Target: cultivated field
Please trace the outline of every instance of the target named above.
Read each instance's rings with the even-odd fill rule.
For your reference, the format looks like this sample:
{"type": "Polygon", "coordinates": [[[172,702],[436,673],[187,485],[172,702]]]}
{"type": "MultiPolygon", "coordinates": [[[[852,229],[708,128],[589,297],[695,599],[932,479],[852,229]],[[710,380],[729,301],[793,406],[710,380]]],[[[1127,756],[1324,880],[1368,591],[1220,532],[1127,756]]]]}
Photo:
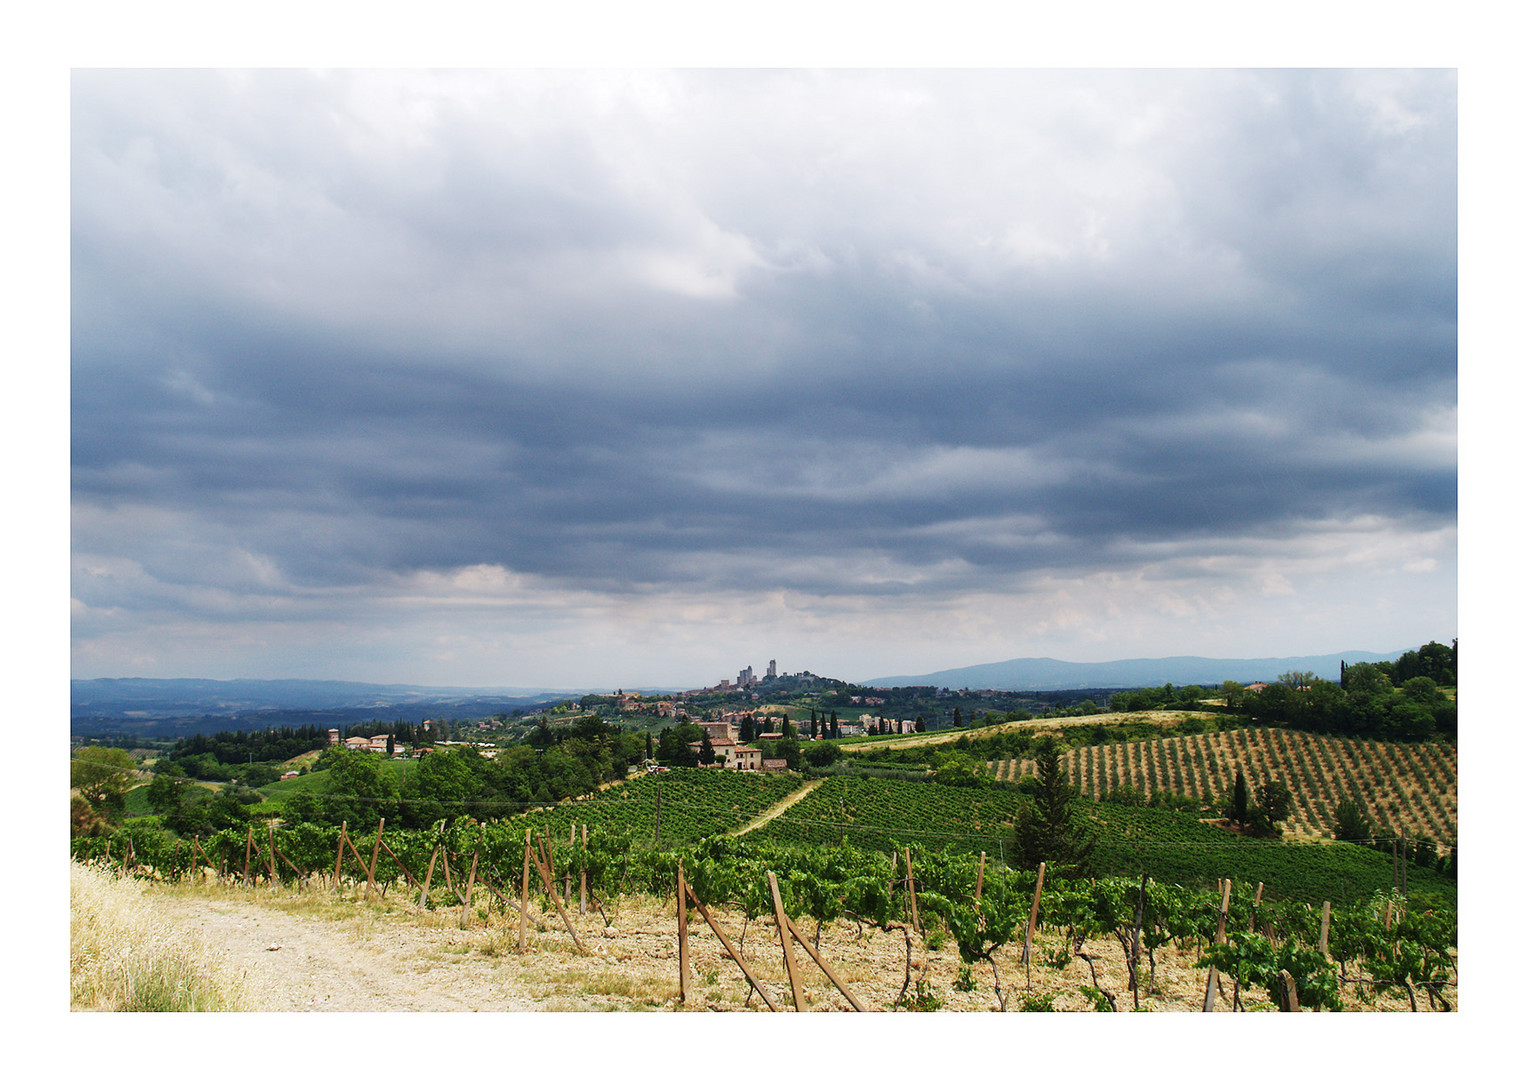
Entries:
{"type": "MultiPolygon", "coordinates": [[[[1376,835],[1397,835],[1403,827],[1409,837],[1427,837],[1447,848],[1457,842],[1458,794],[1457,747],[1439,744],[1396,744],[1267,728],[1248,729],[1078,748],[1065,752],[1061,759],[1072,783],[1096,799],[1125,784],[1149,796],[1159,790],[1212,802],[1229,792],[1238,768],[1254,787],[1265,776],[1285,781],[1295,798],[1295,809],[1285,827],[1296,836],[1319,837],[1331,835],[1337,803],[1344,797],[1355,798],[1372,818],[1376,835]]],[[[1034,761],[1009,759],[988,762],[989,773],[997,779],[1012,780],[1035,773],[1034,761]]]]}
{"type": "Polygon", "coordinates": [[[1171,728],[1192,717],[1213,718],[1213,714],[1174,710],[1148,710],[1122,713],[1104,713],[1073,717],[1048,717],[1009,721],[987,726],[954,728],[903,736],[863,736],[840,740],[840,746],[846,753],[902,749],[955,742],[963,737],[974,740],[1000,733],[1025,731],[1037,736],[1049,733],[1060,733],[1063,729],[1100,724],[1142,723],[1171,728]]]}
{"type": "MultiPolygon", "coordinates": [[[[692,912],[687,943],[691,970],[688,1000],[679,1002],[679,944],[674,901],[642,896],[611,897],[605,914],[568,915],[587,951],[579,952],[551,906],[533,901],[525,954],[517,954],[518,915],[485,903],[420,912],[409,902],[366,900],[357,885],[333,895],[326,890],[159,883],[122,890],[138,908],[118,917],[207,960],[214,970],[241,972],[238,993],[199,1006],[276,1012],[677,1011],[769,1011],[701,917],[692,912]]],[[[997,1009],[991,964],[963,965],[954,945],[936,929],[923,939],[838,920],[820,929],[804,918],[799,928],[869,1011],[915,1008],[972,1013],[997,1009]]],[[[1123,1011],[1133,1007],[1124,950],[1112,937],[1089,943],[1093,966],[1075,957],[1061,969],[1043,961],[1065,946],[1058,932],[1043,929],[1036,937],[1033,962],[1026,971],[1017,942],[997,952],[997,971],[1009,1011],[1046,1004],[1056,1011],[1093,1011],[1100,999],[1083,992],[1097,984],[1123,1011]]],[[[1153,1012],[1198,1012],[1202,1009],[1206,971],[1195,967],[1197,948],[1157,947],[1151,965],[1143,952],[1140,1008],[1153,1012]]],[[[746,920],[737,910],[711,912],[778,1008],[791,1011],[792,994],[773,919],[746,920]]],[[[849,1003],[798,945],[795,956],[808,1012],[849,1012],[849,1003]]],[[[1266,993],[1223,979],[1216,1009],[1275,1010],[1266,993]]],[[[1394,990],[1363,1000],[1351,989],[1343,989],[1345,1010],[1407,1011],[1407,995],[1394,990]]],[[[122,1007],[119,1001],[75,997],[75,1009],[122,1007]]]]}

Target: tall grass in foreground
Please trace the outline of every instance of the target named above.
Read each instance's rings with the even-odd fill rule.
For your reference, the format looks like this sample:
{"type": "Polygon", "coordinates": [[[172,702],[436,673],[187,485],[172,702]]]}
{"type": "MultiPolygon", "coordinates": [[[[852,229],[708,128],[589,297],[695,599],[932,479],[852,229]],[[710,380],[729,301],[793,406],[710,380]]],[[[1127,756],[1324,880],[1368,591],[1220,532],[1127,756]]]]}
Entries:
{"type": "Polygon", "coordinates": [[[237,1011],[247,1006],[239,975],[210,955],[198,940],[170,931],[156,915],[140,883],[119,878],[99,868],[71,862],[71,912],[70,927],[71,1009],[77,1011],[237,1011]]]}

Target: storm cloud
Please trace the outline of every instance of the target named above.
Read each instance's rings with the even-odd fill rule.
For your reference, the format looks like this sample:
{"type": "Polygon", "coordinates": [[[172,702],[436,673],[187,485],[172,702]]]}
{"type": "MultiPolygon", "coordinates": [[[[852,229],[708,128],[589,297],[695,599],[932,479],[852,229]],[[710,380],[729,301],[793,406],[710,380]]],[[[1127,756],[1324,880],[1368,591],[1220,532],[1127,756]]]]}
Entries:
{"type": "Polygon", "coordinates": [[[72,422],[74,675],[319,676],[479,685],[705,683],[780,652],[781,666],[855,678],[1039,654],[1078,660],[1175,653],[1266,655],[1409,647],[1456,630],[1457,109],[1452,71],[76,72],[72,100],[72,422]]]}

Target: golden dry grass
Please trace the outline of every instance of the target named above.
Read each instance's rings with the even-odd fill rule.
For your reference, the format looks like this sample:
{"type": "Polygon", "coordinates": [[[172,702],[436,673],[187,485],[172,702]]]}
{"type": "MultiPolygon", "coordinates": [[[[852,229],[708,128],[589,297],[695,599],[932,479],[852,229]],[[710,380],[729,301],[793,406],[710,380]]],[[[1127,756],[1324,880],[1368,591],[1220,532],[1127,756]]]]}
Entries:
{"type": "Polygon", "coordinates": [[[79,1011],[235,1011],[247,1007],[239,975],[194,936],[168,929],[148,894],[151,887],[141,882],[118,878],[108,871],[71,862],[70,919],[71,1010],[79,1011]]]}

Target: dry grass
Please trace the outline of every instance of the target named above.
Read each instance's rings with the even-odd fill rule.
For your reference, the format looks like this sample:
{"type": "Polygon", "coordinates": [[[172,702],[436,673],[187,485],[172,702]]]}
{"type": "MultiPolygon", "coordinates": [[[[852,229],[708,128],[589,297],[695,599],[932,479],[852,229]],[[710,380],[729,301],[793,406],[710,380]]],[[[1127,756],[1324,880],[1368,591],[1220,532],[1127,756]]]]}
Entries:
{"type": "Polygon", "coordinates": [[[118,878],[98,868],[71,864],[71,1009],[77,1011],[236,1011],[247,1007],[239,976],[194,938],[167,931],[142,883],[118,878]]]}

